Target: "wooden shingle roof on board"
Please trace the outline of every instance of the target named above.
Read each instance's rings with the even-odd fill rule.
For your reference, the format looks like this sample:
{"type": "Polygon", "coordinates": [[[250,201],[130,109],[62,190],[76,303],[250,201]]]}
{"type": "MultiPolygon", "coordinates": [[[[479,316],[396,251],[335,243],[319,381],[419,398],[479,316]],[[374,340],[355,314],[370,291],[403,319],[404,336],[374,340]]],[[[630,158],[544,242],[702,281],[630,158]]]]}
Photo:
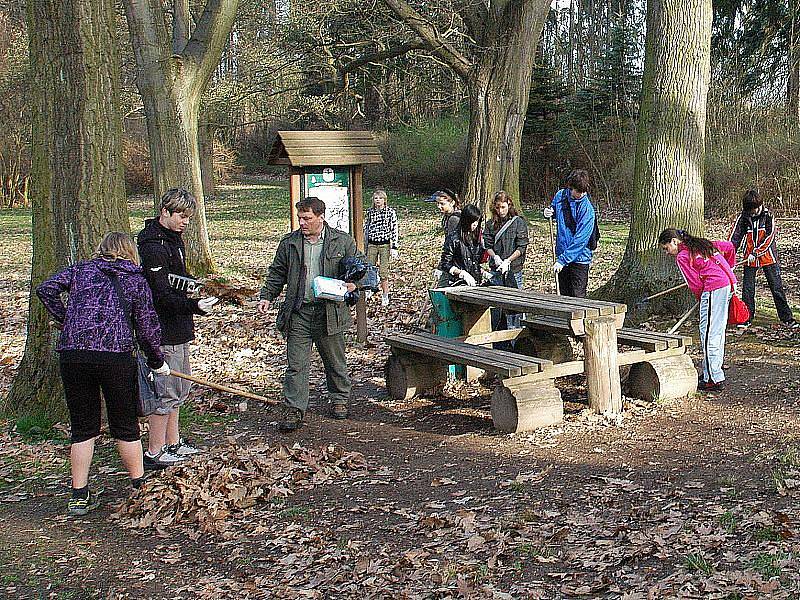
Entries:
{"type": "Polygon", "coordinates": [[[369,131],[279,131],[271,149],[268,164],[299,167],[310,166],[337,166],[367,164],[383,164],[383,159],[373,134],[369,131]]]}

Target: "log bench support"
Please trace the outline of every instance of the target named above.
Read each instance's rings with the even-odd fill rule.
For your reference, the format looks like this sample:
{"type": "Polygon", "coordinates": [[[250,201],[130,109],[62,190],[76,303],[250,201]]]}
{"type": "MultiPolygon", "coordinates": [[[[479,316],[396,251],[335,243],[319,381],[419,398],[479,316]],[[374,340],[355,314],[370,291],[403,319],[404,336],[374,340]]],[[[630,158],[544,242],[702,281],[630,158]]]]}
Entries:
{"type": "Polygon", "coordinates": [[[610,415],[622,413],[622,398],[620,378],[617,357],[617,331],[616,320],[614,316],[601,316],[585,319],[584,353],[585,371],[587,375],[587,393],[590,407],[595,413],[610,415]]]}
{"type": "Polygon", "coordinates": [[[495,426],[499,431],[507,433],[517,433],[536,429],[563,421],[563,403],[560,392],[555,386],[553,379],[546,379],[534,382],[527,382],[522,378],[511,378],[505,380],[494,389],[491,402],[491,414],[495,426]]]}
{"type": "Polygon", "coordinates": [[[429,360],[423,363],[413,359],[413,355],[391,353],[385,366],[385,379],[389,396],[394,400],[409,400],[419,395],[433,390],[447,381],[448,366],[433,360],[429,360]]]}
{"type": "Polygon", "coordinates": [[[648,401],[677,399],[696,392],[698,383],[697,372],[690,356],[685,353],[677,355],[648,360],[632,364],[625,386],[626,395],[648,401]]]}

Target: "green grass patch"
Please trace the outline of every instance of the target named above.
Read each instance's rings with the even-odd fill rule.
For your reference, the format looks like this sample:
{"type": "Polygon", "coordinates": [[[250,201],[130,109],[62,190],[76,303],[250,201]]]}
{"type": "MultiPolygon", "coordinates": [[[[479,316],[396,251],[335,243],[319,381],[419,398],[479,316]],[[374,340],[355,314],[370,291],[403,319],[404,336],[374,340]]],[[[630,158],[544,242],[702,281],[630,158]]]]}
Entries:
{"type": "Polygon", "coordinates": [[[730,511],[726,511],[719,519],[720,525],[729,533],[733,533],[736,529],[738,525],[739,521],[738,517],[734,513],[730,511]]]}
{"type": "Polygon", "coordinates": [[[751,567],[756,570],[764,577],[768,579],[774,577],[779,577],[781,574],[781,567],[778,563],[792,559],[792,554],[784,552],[778,552],[773,554],[769,553],[760,553],[751,561],[751,567]]]}
{"type": "Polygon", "coordinates": [[[772,527],[768,526],[760,528],[756,531],[754,536],[757,541],[770,541],[774,542],[781,541],[782,537],[779,531],[772,527]]]}
{"type": "Polygon", "coordinates": [[[280,511],[278,515],[279,518],[295,521],[305,521],[310,515],[310,509],[306,507],[290,507],[280,511]]]}
{"type": "Polygon", "coordinates": [[[233,414],[224,414],[205,412],[200,412],[190,405],[184,404],[180,409],[180,417],[181,427],[201,429],[208,429],[222,425],[232,421],[235,418],[233,414]]]}
{"type": "Polygon", "coordinates": [[[63,433],[53,428],[56,422],[43,412],[38,412],[29,415],[25,415],[18,418],[15,423],[15,428],[25,441],[32,442],[47,440],[64,440],[63,433]]]}
{"type": "Polygon", "coordinates": [[[702,573],[707,576],[712,574],[714,570],[713,565],[700,553],[692,553],[684,557],[684,564],[690,571],[702,573]]]}

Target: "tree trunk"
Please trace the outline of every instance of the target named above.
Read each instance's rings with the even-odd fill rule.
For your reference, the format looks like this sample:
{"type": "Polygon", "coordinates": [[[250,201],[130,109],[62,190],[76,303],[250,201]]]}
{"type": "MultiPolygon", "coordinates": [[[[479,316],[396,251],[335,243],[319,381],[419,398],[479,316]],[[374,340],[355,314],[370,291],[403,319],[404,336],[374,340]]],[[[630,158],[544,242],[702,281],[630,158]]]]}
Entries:
{"type": "Polygon", "coordinates": [[[198,209],[184,236],[187,248],[187,263],[194,275],[202,275],[214,271],[207,229],[198,141],[198,117],[201,99],[210,78],[218,64],[234,20],[239,0],[208,0],[195,29],[181,53],[173,52],[181,44],[176,35],[169,36],[161,0],[125,0],[126,15],[137,65],[136,83],[143,101],[147,124],[156,203],[165,190],[176,187],[183,187],[191,191],[197,200],[198,209]]]}
{"type": "Polygon", "coordinates": [[[630,302],[678,283],[680,279],[672,258],[665,255],[656,241],[665,227],[676,227],[700,236],[704,229],[704,201],[703,188],[706,103],[710,74],[711,0],[692,0],[688,3],[677,0],[648,0],[647,31],[640,114],[638,124],[634,187],[630,234],[622,262],[614,276],[597,294],[606,298],[630,302]]]}
{"type": "Polygon", "coordinates": [[[466,201],[478,204],[484,211],[488,211],[491,199],[497,191],[506,190],[519,208],[519,170],[522,135],[530,92],[531,80],[538,42],[550,2],[538,1],[510,2],[496,24],[498,35],[487,35],[489,47],[480,59],[469,78],[465,79],[469,95],[470,118],[467,158],[463,194],[466,201]]]}
{"type": "Polygon", "coordinates": [[[466,172],[463,197],[467,202],[476,203],[485,210],[493,194],[504,188],[519,204],[519,158],[523,126],[528,103],[533,66],[538,42],[550,4],[549,0],[491,0],[485,3],[468,3],[462,10],[462,15],[476,39],[478,48],[472,57],[465,56],[442,36],[432,23],[403,0],[383,0],[401,20],[413,30],[428,50],[450,66],[466,85],[469,97],[470,119],[466,172]]]}
{"type": "Polygon", "coordinates": [[[212,126],[206,123],[200,123],[198,133],[198,137],[203,194],[205,198],[213,197],[215,193],[215,176],[214,153],[214,130],[212,126]]]}
{"type": "Polygon", "coordinates": [[[790,130],[800,126],[800,0],[789,0],[789,13],[790,17],[789,32],[788,65],[789,69],[787,87],[787,93],[789,125],[790,130]]]}
{"type": "Polygon", "coordinates": [[[34,288],[55,271],[90,256],[104,233],[112,230],[129,232],[121,157],[122,130],[118,107],[119,64],[116,49],[115,15],[112,0],[30,0],[28,4],[29,43],[32,77],[36,80],[32,128],[32,156],[31,179],[33,249],[28,328],[25,353],[2,412],[18,415],[40,413],[54,419],[65,414],[54,346],[57,337],[49,325],[49,317],[34,293],[34,288]]]}

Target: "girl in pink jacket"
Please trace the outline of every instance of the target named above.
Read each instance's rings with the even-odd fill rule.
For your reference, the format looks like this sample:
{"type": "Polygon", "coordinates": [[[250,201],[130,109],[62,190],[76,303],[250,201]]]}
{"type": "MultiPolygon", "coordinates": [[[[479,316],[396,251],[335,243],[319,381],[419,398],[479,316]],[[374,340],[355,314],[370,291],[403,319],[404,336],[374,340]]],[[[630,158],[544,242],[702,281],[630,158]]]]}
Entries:
{"type": "Polygon", "coordinates": [[[725,241],[710,241],[704,238],[695,237],[682,230],[667,228],[659,235],[659,243],[667,254],[675,257],[676,263],[692,292],[700,303],[700,314],[699,325],[701,346],[703,351],[703,377],[698,387],[702,391],[718,391],[722,389],[725,377],[722,369],[729,302],[737,281],[733,271],[735,264],[736,252],[732,243],[725,241]]]}

